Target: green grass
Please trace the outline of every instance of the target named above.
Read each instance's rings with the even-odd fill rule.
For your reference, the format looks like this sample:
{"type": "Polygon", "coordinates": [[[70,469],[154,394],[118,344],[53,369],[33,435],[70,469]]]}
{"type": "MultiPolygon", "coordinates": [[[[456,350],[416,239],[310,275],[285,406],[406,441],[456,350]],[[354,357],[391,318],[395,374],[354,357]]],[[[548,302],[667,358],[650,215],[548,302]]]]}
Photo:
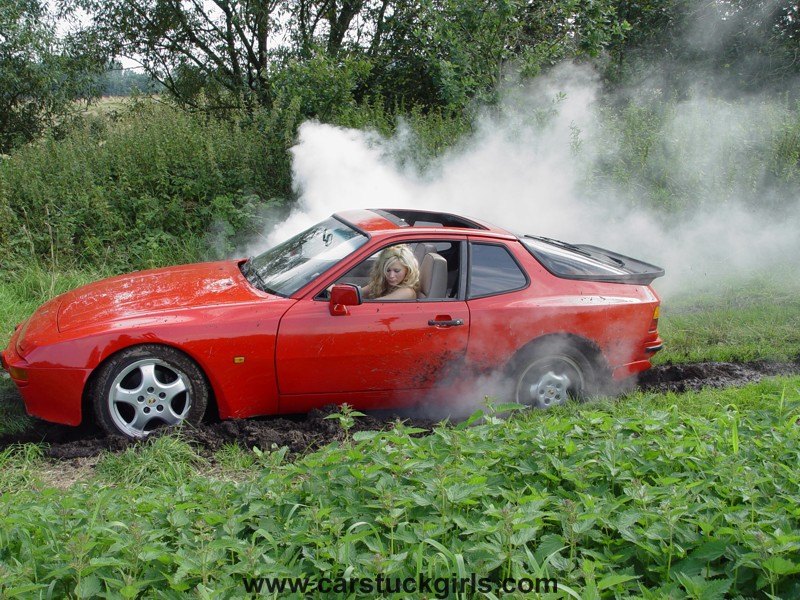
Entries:
{"type": "MultiPolygon", "coordinates": [[[[57,494],[29,475],[40,459],[14,449],[1,465],[13,480],[0,501],[0,594],[4,597],[197,597],[232,598],[246,596],[243,577],[358,578],[375,581],[378,575],[408,578],[484,577],[494,583],[508,578],[555,579],[561,591],[538,597],[649,598],[797,597],[800,592],[800,536],[796,535],[800,489],[796,460],[800,445],[800,377],[771,380],[737,389],[668,396],[635,394],[617,401],[572,405],[556,410],[515,412],[505,419],[488,410],[480,421],[438,428],[422,438],[398,424],[393,431],[355,433],[349,440],[287,463],[282,452],[254,456],[252,477],[238,482],[207,475],[207,464],[178,436],[162,438],[120,455],[103,456],[93,477],[57,494]],[[180,475],[169,462],[180,463],[180,475]]],[[[384,593],[383,598],[408,597],[406,593],[384,593]]],[[[464,598],[493,596],[465,593],[464,598]]]]}
{"type": "Polygon", "coordinates": [[[12,279],[0,278],[0,342],[5,347],[16,325],[31,315],[44,302],[55,296],[102,277],[99,273],[86,271],[53,272],[34,266],[19,274],[14,274],[12,279]]]}
{"type": "Polygon", "coordinates": [[[0,451],[0,489],[14,489],[28,487],[39,482],[38,472],[43,464],[43,452],[40,446],[33,444],[14,444],[0,451]]]}
{"type": "Polygon", "coordinates": [[[149,486],[176,487],[197,473],[208,467],[208,461],[199,455],[193,447],[181,439],[180,432],[172,435],[153,438],[119,453],[108,452],[99,462],[96,468],[97,477],[111,484],[129,489],[139,486],[149,486]]]}
{"type": "Polygon", "coordinates": [[[744,361],[763,360],[788,361],[800,359],[800,274],[794,269],[770,273],[756,274],[749,277],[715,283],[663,300],[659,331],[666,344],[664,350],[656,356],[655,363],[673,363],[711,361],[744,361]]]}

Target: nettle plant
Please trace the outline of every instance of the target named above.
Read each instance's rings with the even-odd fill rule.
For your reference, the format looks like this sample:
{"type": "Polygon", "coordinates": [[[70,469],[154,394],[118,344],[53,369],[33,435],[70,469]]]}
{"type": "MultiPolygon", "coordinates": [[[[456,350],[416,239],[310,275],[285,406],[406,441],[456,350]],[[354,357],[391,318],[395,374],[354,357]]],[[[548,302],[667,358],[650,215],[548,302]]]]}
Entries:
{"type": "MultiPolygon", "coordinates": [[[[548,411],[521,411],[511,405],[490,406],[457,425],[440,424],[428,432],[398,422],[387,431],[352,431],[357,414],[342,409],[348,440],[288,462],[286,449],[254,453],[251,476],[233,482],[218,477],[136,473],[130,484],[125,484],[126,470],[99,468],[96,480],[64,492],[26,483],[16,492],[7,487],[0,508],[0,595],[7,597],[177,597],[188,592],[199,597],[241,597],[245,580],[267,577],[308,578],[446,577],[469,578],[472,573],[496,583],[509,578],[556,581],[559,593],[543,592],[540,597],[609,598],[786,598],[800,595],[800,538],[796,527],[800,482],[795,460],[800,449],[800,386],[765,383],[725,394],[708,391],[682,396],[635,395],[615,403],[600,401],[548,411]]],[[[175,452],[183,440],[158,441],[137,448],[148,467],[160,472],[159,460],[147,460],[148,453],[162,456],[166,447],[206,473],[209,466],[190,448],[175,452]]],[[[4,471],[14,471],[11,458],[4,471]]],[[[473,589],[465,597],[482,596],[473,589]]]]}

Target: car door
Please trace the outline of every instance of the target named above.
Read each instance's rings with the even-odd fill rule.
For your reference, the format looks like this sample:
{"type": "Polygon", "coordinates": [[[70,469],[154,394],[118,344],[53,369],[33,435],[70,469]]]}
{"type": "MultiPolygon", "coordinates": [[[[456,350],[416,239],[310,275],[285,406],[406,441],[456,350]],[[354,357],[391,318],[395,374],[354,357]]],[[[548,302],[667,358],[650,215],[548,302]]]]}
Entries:
{"type": "MultiPolygon", "coordinates": [[[[448,384],[463,364],[469,335],[469,314],[461,289],[458,265],[451,265],[451,297],[403,301],[364,300],[361,304],[347,307],[345,313],[333,315],[329,301],[320,299],[304,299],[289,309],[282,319],[279,328],[276,356],[276,372],[281,395],[306,394],[332,394],[402,390],[421,390],[448,384]]],[[[447,245],[453,260],[460,261],[461,243],[449,241],[447,245]]]]}

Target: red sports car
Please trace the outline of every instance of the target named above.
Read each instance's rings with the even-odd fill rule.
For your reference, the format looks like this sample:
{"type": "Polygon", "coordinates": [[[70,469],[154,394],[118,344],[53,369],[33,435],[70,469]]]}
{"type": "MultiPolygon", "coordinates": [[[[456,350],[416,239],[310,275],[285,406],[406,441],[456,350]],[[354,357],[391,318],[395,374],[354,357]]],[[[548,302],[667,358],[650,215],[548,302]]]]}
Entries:
{"type": "Polygon", "coordinates": [[[1,362],[19,389],[29,414],[51,422],[76,425],[92,415],[106,432],[134,438],[145,436],[158,426],[198,421],[210,410],[223,419],[302,412],[330,403],[347,403],[358,409],[397,408],[448,398],[489,375],[502,374],[509,382],[510,400],[543,408],[592,393],[610,381],[626,378],[651,367],[650,358],[663,346],[657,330],[660,300],[649,284],[664,273],[659,267],[589,245],[572,245],[541,237],[515,235],[481,221],[445,213],[413,210],[354,210],[336,214],[255,258],[154,269],[98,281],[52,299],[16,328],[1,362]],[[369,298],[369,274],[381,251],[401,245],[413,253],[418,278],[413,287],[417,297],[401,299],[369,298]]]}

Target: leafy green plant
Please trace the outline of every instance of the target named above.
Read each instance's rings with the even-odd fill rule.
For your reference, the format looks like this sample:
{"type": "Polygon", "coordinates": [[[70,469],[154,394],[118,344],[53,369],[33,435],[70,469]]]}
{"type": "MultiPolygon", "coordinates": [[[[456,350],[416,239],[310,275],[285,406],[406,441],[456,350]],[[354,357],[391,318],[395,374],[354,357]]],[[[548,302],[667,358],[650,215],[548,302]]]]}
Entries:
{"type": "Polygon", "coordinates": [[[365,414],[359,411],[354,410],[352,406],[346,403],[339,406],[339,412],[330,414],[325,417],[325,419],[329,419],[336,420],[343,431],[347,441],[349,441],[350,431],[355,424],[356,418],[365,416],[365,414]]]}
{"type": "MultiPolygon", "coordinates": [[[[321,576],[343,581],[392,577],[469,580],[474,573],[492,586],[512,577],[547,587],[543,598],[794,597],[800,590],[800,538],[795,531],[800,480],[793,462],[800,445],[800,379],[770,380],[724,393],[708,390],[684,396],[634,394],[617,401],[570,405],[551,412],[512,410],[506,417],[490,404],[464,426],[438,425],[427,435],[398,421],[391,430],[352,432],[348,444],[334,445],[287,463],[285,450],[254,453],[253,477],[233,479],[215,474],[179,436],[163,436],[99,461],[96,477],[66,491],[49,490],[34,479],[18,478],[14,487],[5,487],[0,508],[0,592],[4,597],[191,596],[239,597],[260,578],[283,577],[315,583],[321,576]],[[737,434],[736,453],[730,436],[734,422],[737,434]]],[[[20,459],[17,449],[6,459],[35,467],[40,458],[20,459]]],[[[464,598],[483,597],[467,586],[464,598]]],[[[383,594],[389,599],[405,596],[399,592],[383,594]]]]}
{"type": "MultiPolygon", "coordinates": [[[[101,458],[91,477],[65,491],[47,488],[42,447],[35,445],[12,446],[0,452],[0,596],[9,597],[242,596],[246,579],[265,577],[317,578],[448,577],[476,574],[495,584],[510,577],[557,583],[560,597],[793,597],[800,594],[800,538],[796,535],[800,482],[795,463],[800,444],[800,380],[796,377],[762,381],[745,387],[662,394],[635,392],[615,401],[604,399],[541,412],[492,401],[460,424],[443,423],[428,432],[398,422],[387,431],[354,431],[360,414],[347,405],[334,415],[346,441],[289,461],[287,447],[253,451],[230,445],[209,460],[179,435],[163,435],[101,458]]],[[[663,334],[673,337],[677,316],[695,320],[690,346],[697,357],[718,357],[702,332],[715,311],[726,311],[732,342],[741,356],[750,345],[759,307],[769,316],[769,299],[785,308],[780,319],[791,322],[796,304],[792,279],[776,280],[760,277],[742,291],[734,285],[678,300],[662,316],[663,334]]],[[[9,331],[38,300],[81,282],[87,273],[63,274],[38,269],[0,284],[0,297],[19,299],[5,308],[9,331]]],[[[26,420],[7,379],[0,388],[7,414],[26,420]]],[[[791,355],[793,340],[775,345],[773,357],[791,355]]],[[[770,327],[783,327],[776,317],[770,327]]]]}
{"type": "MultiPolygon", "coordinates": [[[[233,238],[243,239],[261,229],[263,211],[291,190],[275,188],[265,161],[270,159],[264,148],[265,137],[256,127],[232,120],[204,120],[153,102],[138,101],[112,119],[105,116],[89,117],[85,126],[77,128],[62,140],[51,139],[23,148],[0,163],[0,213],[8,213],[9,220],[3,222],[0,246],[13,256],[9,268],[27,260],[46,265],[49,269],[83,267],[117,271],[223,256],[229,254],[233,238]],[[217,244],[209,246],[207,237],[217,225],[217,244]]],[[[286,140],[280,140],[282,153],[288,148],[286,140]]]]}

